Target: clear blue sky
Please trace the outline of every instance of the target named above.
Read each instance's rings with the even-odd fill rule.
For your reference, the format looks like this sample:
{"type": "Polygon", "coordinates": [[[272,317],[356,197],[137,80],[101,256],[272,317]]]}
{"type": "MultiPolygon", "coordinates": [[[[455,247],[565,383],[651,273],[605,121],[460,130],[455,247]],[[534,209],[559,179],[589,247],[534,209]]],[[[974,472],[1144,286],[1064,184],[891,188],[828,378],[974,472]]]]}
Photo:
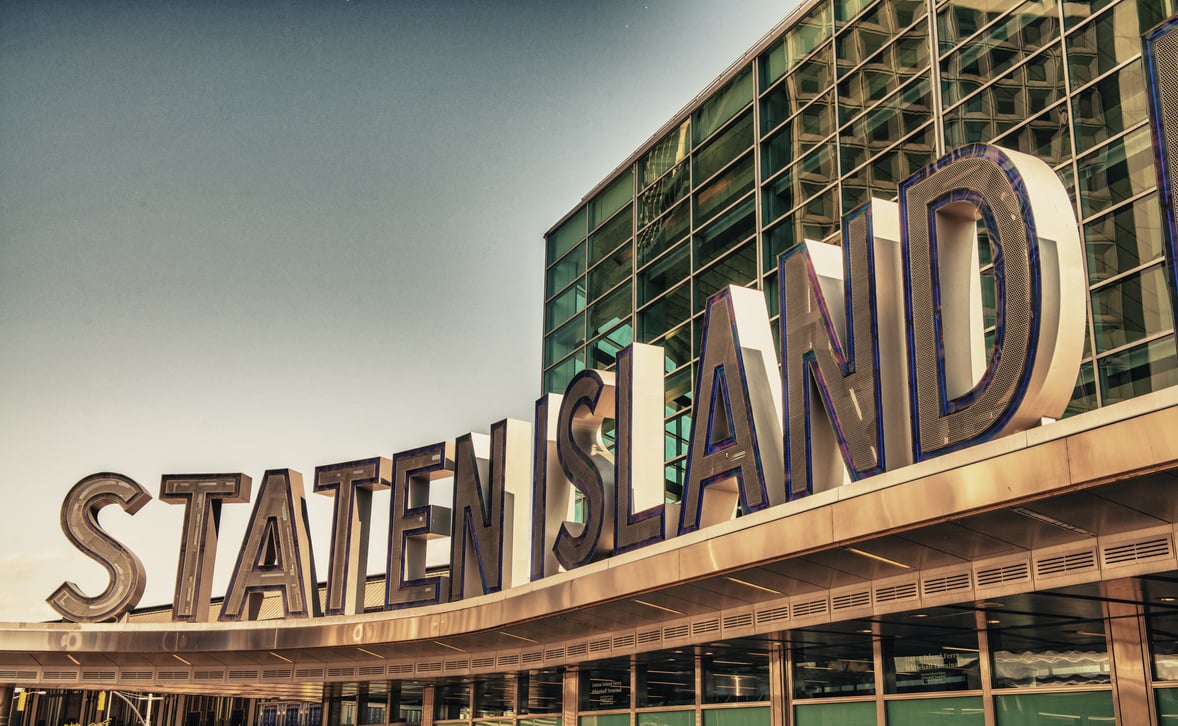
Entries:
{"type": "MultiPolygon", "coordinates": [[[[320,577],[325,576],[331,499],[310,493],[315,466],[399,451],[479,430],[506,416],[529,419],[539,390],[544,231],[791,9],[794,2],[653,0],[634,2],[376,2],[371,0],[143,2],[0,0],[0,455],[7,477],[0,490],[0,621],[54,618],[44,599],[65,579],[96,595],[107,585],[102,568],[70,547],[58,525],[61,498],[78,479],[101,470],[125,473],[157,497],[162,474],[242,471],[259,483],[268,468],[292,467],[304,474],[320,577]]],[[[102,523],[143,559],[149,577],[143,605],[171,602],[183,509],[155,499],[133,518],[108,508],[102,523]]],[[[223,593],[250,507],[226,505],[213,593],[223,593]]],[[[385,534],[378,530],[372,549],[382,552],[385,534]]]]}

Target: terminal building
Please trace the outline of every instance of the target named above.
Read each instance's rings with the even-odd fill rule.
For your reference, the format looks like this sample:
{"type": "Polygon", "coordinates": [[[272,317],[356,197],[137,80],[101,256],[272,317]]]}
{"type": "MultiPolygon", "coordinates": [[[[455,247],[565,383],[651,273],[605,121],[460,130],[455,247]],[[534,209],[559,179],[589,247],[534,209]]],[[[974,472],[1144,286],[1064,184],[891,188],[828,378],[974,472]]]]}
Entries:
{"type": "MultiPolygon", "coordinates": [[[[974,144],[992,145],[1042,160],[1058,177],[1067,198],[1055,211],[1075,224],[1082,251],[1083,352],[1054,419],[763,507],[740,503],[740,517],[676,531],[660,541],[474,598],[391,610],[384,578],[369,578],[362,613],[291,619],[271,594],[253,622],[174,622],[170,607],[133,610],[112,623],[0,623],[0,726],[126,725],[193,726],[774,726],[921,724],[1178,724],[1178,356],[1175,345],[1175,216],[1170,165],[1178,156],[1178,45],[1172,0],[807,0],[713,82],[555,224],[546,236],[542,393],[563,394],[585,369],[622,375],[619,356],[633,344],[659,345],[663,353],[661,484],[669,512],[692,490],[693,412],[732,404],[705,389],[709,303],[734,286],[756,290],[780,354],[783,259],[808,241],[843,245],[852,219],[873,199],[904,202],[900,186],[974,144]]],[[[978,213],[974,262],[980,313],[972,320],[992,370],[1022,311],[1004,310],[1011,264],[992,238],[1002,222],[978,213]]],[[[623,433],[607,420],[604,443],[623,433]]]]}

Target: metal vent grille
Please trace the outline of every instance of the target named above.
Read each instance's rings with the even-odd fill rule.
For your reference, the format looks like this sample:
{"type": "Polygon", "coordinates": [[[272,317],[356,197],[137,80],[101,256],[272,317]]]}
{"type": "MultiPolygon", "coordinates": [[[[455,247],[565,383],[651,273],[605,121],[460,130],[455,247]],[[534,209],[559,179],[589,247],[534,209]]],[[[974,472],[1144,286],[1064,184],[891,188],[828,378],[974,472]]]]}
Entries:
{"type": "Polygon", "coordinates": [[[385,666],[381,665],[375,666],[361,666],[358,670],[358,676],[384,675],[385,671],[385,666]]]}
{"type": "Polygon", "coordinates": [[[793,604],[792,613],[793,618],[805,617],[811,615],[828,613],[828,604],[826,599],[821,599],[800,603],[793,604]]]}
{"type": "Polygon", "coordinates": [[[635,637],[632,633],[627,635],[619,636],[613,638],[613,648],[624,648],[633,647],[635,643],[635,637]]]}
{"type": "Polygon", "coordinates": [[[324,677],[324,668],[299,668],[295,670],[295,677],[299,679],[319,679],[324,677]]]}
{"type": "MultiPolygon", "coordinates": [[[[0,680],[34,680],[36,677],[36,671],[5,670],[0,670],[0,680]]],[[[150,672],[148,676],[150,679],[150,672]]]]}
{"type": "Polygon", "coordinates": [[[694,623],[693,622],[691,629],[693,635],[697,635],[710,633],[719,632],[720,628],[720,624],[718,619],[711,619],[694,623]]]}
{"type": "Polygon", "coordinates": [[[445,662],[445,671],[463,670],[468,669],[470,661],[467,659],[459,659],[457,660],[449,660],[445,662]]]}
{"type": "Polygon", "coordinates": [[[661,637],[661,631],[657,629],[638,633],[637,638],[637,644],[644,644],[655,643],[659,641],[661,637]]]}
{"type": "Polygon", "coordinates": [[[753,617],[752,613],[741,613],[723,617],[722,625],[725,630],[751,627],[753,624],[753,617]]]}
{"type": "Polygon", "coordinates": [[[1096,565],[1096,559],[1094,550],[1057,555],[1039,559],[1036,563],[1036,575],[1040,577],[1057,575],[1094,569],[1096,565]]]}
{"type": "MultiPolygon", "coordinates": [[[[291,668],[276,668],[272,669],[262,669],[262,679],[267,680],[286,680],[291,678],[292,672],[291,668]]],[[[378,672],[382,671],[384,669],[378,669],[378,672]]],[[[363,668],[361,673],[363,676],[363,668]]]]}
{"type": "MultiPolygon", "coordinates": [[[[490,668],[495,666],[495,657],[485,657],[481,658],[471,658],[471,667],[476,669],[481,668],[490,668]]],[[[500,664],[503,664],[501,657],[500,664]]]]}
{"type": "Polygon", "coordinates": [[[411,674],[414,670],[414,665],[411,663],[407,663],[403,664],[396,664],[388,666],[388,674],[392,675],[397,674],[411,674]]]}
{"type": "Polygon", "coordinates": [[[228,670],[228,680],[256,680],[258,677],[258,670],[228,670]]]}
{"type": "Polygon", "coordinates": [[[977,570],[976,581],[978,587],[986,587],[1011,582],[1017,582],[1024,581],[1030,578],[1030,571],[1029,564],[1024,562],[1013,564],[977,570]]]}
{"type": "MultiPolygon", "coordinates": [[[[151,671],[120,671],[120,680],[126,681],[141,680],[150,680],[154,677],[151,671]]],[[[33,676],[25,676],[30,678],[33,676]]]]}
{"type": "Polygon", "coordinates": [[[116,671],[82,671],[82,681],[110,681],[115,679],[116,671]]]}
{"type": "Polygon", "coordinates": [[[77,680],[78,676],[78,671],[45,671],[43,675],[43,680],[77,680]]]}
{"type": "Polygon", "coordinates": [[[417,672],[421,673],[436,672],[441,671],[442,667],[442,663],[439,661],[434,662],[422,663],[417,664],[417,672]]]}
{"type": "Polygon", "coordinates": [[[216,680],[222,680],[225,676],[225,671],[221,670],[196,670],[193,674],[193,680],[203,681],[216,680]]]}
{"type": "Polygon", "coordinates": [[[970,574],[966,572],[928,579],[923,581],[923,592],[927,595],[958,591],[970,588],[970,574]]]}
{"type": "Polygon", "coordinates": [[[676,639],[686,637],[689,631],[688,625],[685,624],[676,626],[663,628],[663,636],[664,640],[676,639]]]}
{"type": "Polygon", "coordinates": [[[566,654],[569,656],[573,656],[584,655],[587,651],[587,643],[580,643],[578,644],[570,645],[566,647],[566,654]]]}
{"type": "Polygon", "coordinates": [[[522,656],[522,663],[527,664],[540,663],[543,659],[543,652],[541,651],[526,652],[522,656]]]}
{"type": "Polygon", "coordinates": [[[839,595],[832,597],[831,601],[833,610],[837,611],[851,608],[869,606],[871,601],[869,591],[858,592],[839,595]]]}
{"type": "Polygon", "coordinates": [[[556,659],[564,657],[565,652],[563,648],[557,648],[553,649],[549,649],[544,651],[546,659],[556,659]]]}
{"type": "Polygon", "coordinates": [[[758,624],[774,622],[789,619],[789,605],[783,605],[778,607],[765,609],[758,612],[756,618],[758,624]]]}
{"type": "Polygon", "coordinates": [[[900,601],[917,598],[917,587],[915,582],[879,587],[875,591],[875,600],[879,603],[900,601]]]}
{"type": "Polygon", "coordinates": [[[610,640],[606,638],[592,641],[589,642],[588,650],[593,653],[605,651],[610,649],[610,640]]]}
{"type": "Polygon", "coordinates": [[[1160,557],[1167,557],[1171,555],[1171,544],[1168,537],[1163,537],[1150,540],[1106,547],[1103,551],[1105,565],[1120,565],[1160,557]]]}
{"type": "Polygon", "coordinates": [[[327,677],[355,677],[355,667],[327,667],[327,677]]]}
{"type": "Polygon", "coordinates": [[[185,681],[189,680],[189,673],[186,671],[160,671],[157,676],[157,680],[164,681],[185,681]]]}
{"type": "MultiPolygon", "coordinates": [[[[517,665],[519,662],[519,656],[515,653],[510,655],[498,656],[498,666],[517,665]]],[[[474,661],[472,661],[472,665],[474,665],[474,661]]]]}

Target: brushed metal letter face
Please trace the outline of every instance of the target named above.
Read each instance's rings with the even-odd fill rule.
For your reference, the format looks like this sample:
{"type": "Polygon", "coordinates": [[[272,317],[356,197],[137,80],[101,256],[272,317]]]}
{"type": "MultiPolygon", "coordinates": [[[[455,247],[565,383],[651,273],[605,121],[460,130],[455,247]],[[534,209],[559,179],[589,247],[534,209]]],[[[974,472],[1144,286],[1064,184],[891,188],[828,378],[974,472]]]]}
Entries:
{"type": "Polygon", "coordinates": [[[428,540],[451,534],[451,515],[450,508],[429,504],[432,481],[452,477],[454,464],[453,444],[439,443],[394,454],[386,582],[385,610],[445,602],[449,592],[448,576],[426,576],[428,540]]]}
{"type": "Polygon", "coordinates": [[[617,389],[615,443],[616,510],[615,515],[615,553],[621,553],[664,539],[665,527],[664,483],[662,447],[664,408],[664,355],[662,347],[635,343],[622,349],[617,356],[617,389]]]}
{"type": "Polygon", "coordinates": [[[874,200],[843,218],[843,247],[808,241],[789,250],[780,260],[780,318],[786,435],[784,440],[788,494],[791,499],[840,485],[846,480],[870,476],[906,462],[908,454],[907,400],[903,394],[905,377],[904,331],[900,300],[899,212],[896,203],[874,200]]]}
{"type": "Polygon", "coordinates": [[[557,454],[566,477],[581,493],[584,499],[585,522],[581,523],[565,521],[561,526],[554,545],[556,558],[564,568],[570,570],[612,554],[614,534],[614,460],[602,440],[601,429],[604,420],[615,416],[615,374],[593,370],[584,370],[573,377],[565,391],[560,411],[557,432],[557,454]]]}
{"type": "Polygon", "coordinates": [[[1067,405],[1078,373],[1084,329],[1085,288],[1082,249],[1072,206],[1061,181],[1042,161],[1020,153],[983,145],[960,148],[900,184],[906,310],[911,320],[908,340],[914,459],[920,460],[1034,426],[1044,417],[1058,417],[1067,405]],[[980,285],[977,270],[977,222],[982,219],[994,249],[997,313],[995,340],[987,355],[982,337],[980,285]]]}
{"type": "Polygon", "coordinates": [[[688,468],[680,513],[679,534],[690,532],[735,517],[738,503],[743,513],[752,512],[785,502],[781,423],[781,381],[762,292],[731,285],[708,300],[689,449],[688,468]]]}
{"type": "Polygon", "coordinates": [[[492,424],[490,437],[472,433],[458,438],[455,448],[454,499],[450,562],[450,600],[456,600],[499,591],[512,584],[515,494],[509,491],[509,480],[516,491],[527,482],[529,425],[525,422],[505,420],[492,424]]]}
{"type": "Polygon", "coordinates": [[[313,555],[309,536],[302,475],[293,469],[276,469],[265,472],[263,479],[226,594],[220,617],[224,621],[256,620],[265,591],[277,591],[282,595],[285,617],[304,618],[320,615],[313,555]]]}
{"type": "Polygon", "coordinates": [[[111,537],[98,522],[98,512],[107,505],[116,504],[129,514],[134,515],[151,499],[151,495],[132,479],[116,473],[98,473],[80,480],[67,494],[62,505],[60,520],[63,533],[79,550],[102,565],[109,574],[110,582],[104,591],[96,596],[87,596],[72,582],[64,582],[47,599],[48,604],[65,619],[80,623],[101,622],[117,618],[137,605],[145,589],[146,575],[142,563],[136,555],[111,537]]]}
{"type": "Polygon", "coordinates": [[[364,600],[370,539],[372,494],[374,490],[388,488],[392,473],[392,461],[383,457],[316,467],[314,492],[335,498],[324,614],[330,615],[363,613],[364,600]]]}
{"type": "Polygon", "coordinates": [[[167,503],[184,505],[184,521],[178,561],[176,584],[172,612],[173,621],[196,622],[209,622],[212,582],[217,546],[222,502],[241,503],[249,501],[253,481],[248,475],[238,474],[204,474],[166,475],[161,478],[159,499],[167,503]]]}
{"type": "Polygon", "coordinates": [[[1165,246],[1172,313],[1178,327],[1178,228],[1178,207],[1174,199],[1174,185],[1178,175],[1178,15],[1160,25],[1146,36],[1144,43],[1150,101],[1150,116],[1153,144],[1155,150],[1159,195],[1164,221],[1162,225],[1165,246]]]}
{"type": "Polygon", "coordinates": [[[557,394],[547,394],[536,401],[533,449],[531,529],[529,577],[534,581],[557,572],[560,566],[554,550],[556,538],[569,511],[572,487],[560,465],[557,453],[557,432],[559,415],[563,397],[557,394]]]}

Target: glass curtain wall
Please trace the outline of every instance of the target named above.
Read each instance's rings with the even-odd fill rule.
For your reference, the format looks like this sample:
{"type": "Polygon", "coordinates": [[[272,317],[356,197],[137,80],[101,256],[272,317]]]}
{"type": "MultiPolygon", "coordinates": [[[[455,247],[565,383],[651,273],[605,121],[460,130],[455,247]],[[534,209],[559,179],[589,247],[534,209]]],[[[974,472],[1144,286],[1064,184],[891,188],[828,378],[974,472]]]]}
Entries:
{"type": "Polygon", "coordinates": [[[837,241],[841,217],[873,197],[896,199],[898,183],[952,147],[987,141],[1039,157],[1055,168],[1071,195],[1085,244],[1089,291],[1084,359],[1067,414],[1089,410],[1178,383],[1173,323],[1163,264],[1161,216],[1149,129],[1141,33],[1175,12],[1174,0],[940,0],[827,0],[808,4],[795,22],[615,175],[547,237],[543,390],[558,393],[585,366],[610,369],[618,349],[633,341],[662,345],[666,353],[665,460],[667,499],[676,500],[682,487],[704,308],[708,297],[730,283],[762,289],[775,324],[778,311],[777,261],[780,254],[806,239],[837,241]]]}

